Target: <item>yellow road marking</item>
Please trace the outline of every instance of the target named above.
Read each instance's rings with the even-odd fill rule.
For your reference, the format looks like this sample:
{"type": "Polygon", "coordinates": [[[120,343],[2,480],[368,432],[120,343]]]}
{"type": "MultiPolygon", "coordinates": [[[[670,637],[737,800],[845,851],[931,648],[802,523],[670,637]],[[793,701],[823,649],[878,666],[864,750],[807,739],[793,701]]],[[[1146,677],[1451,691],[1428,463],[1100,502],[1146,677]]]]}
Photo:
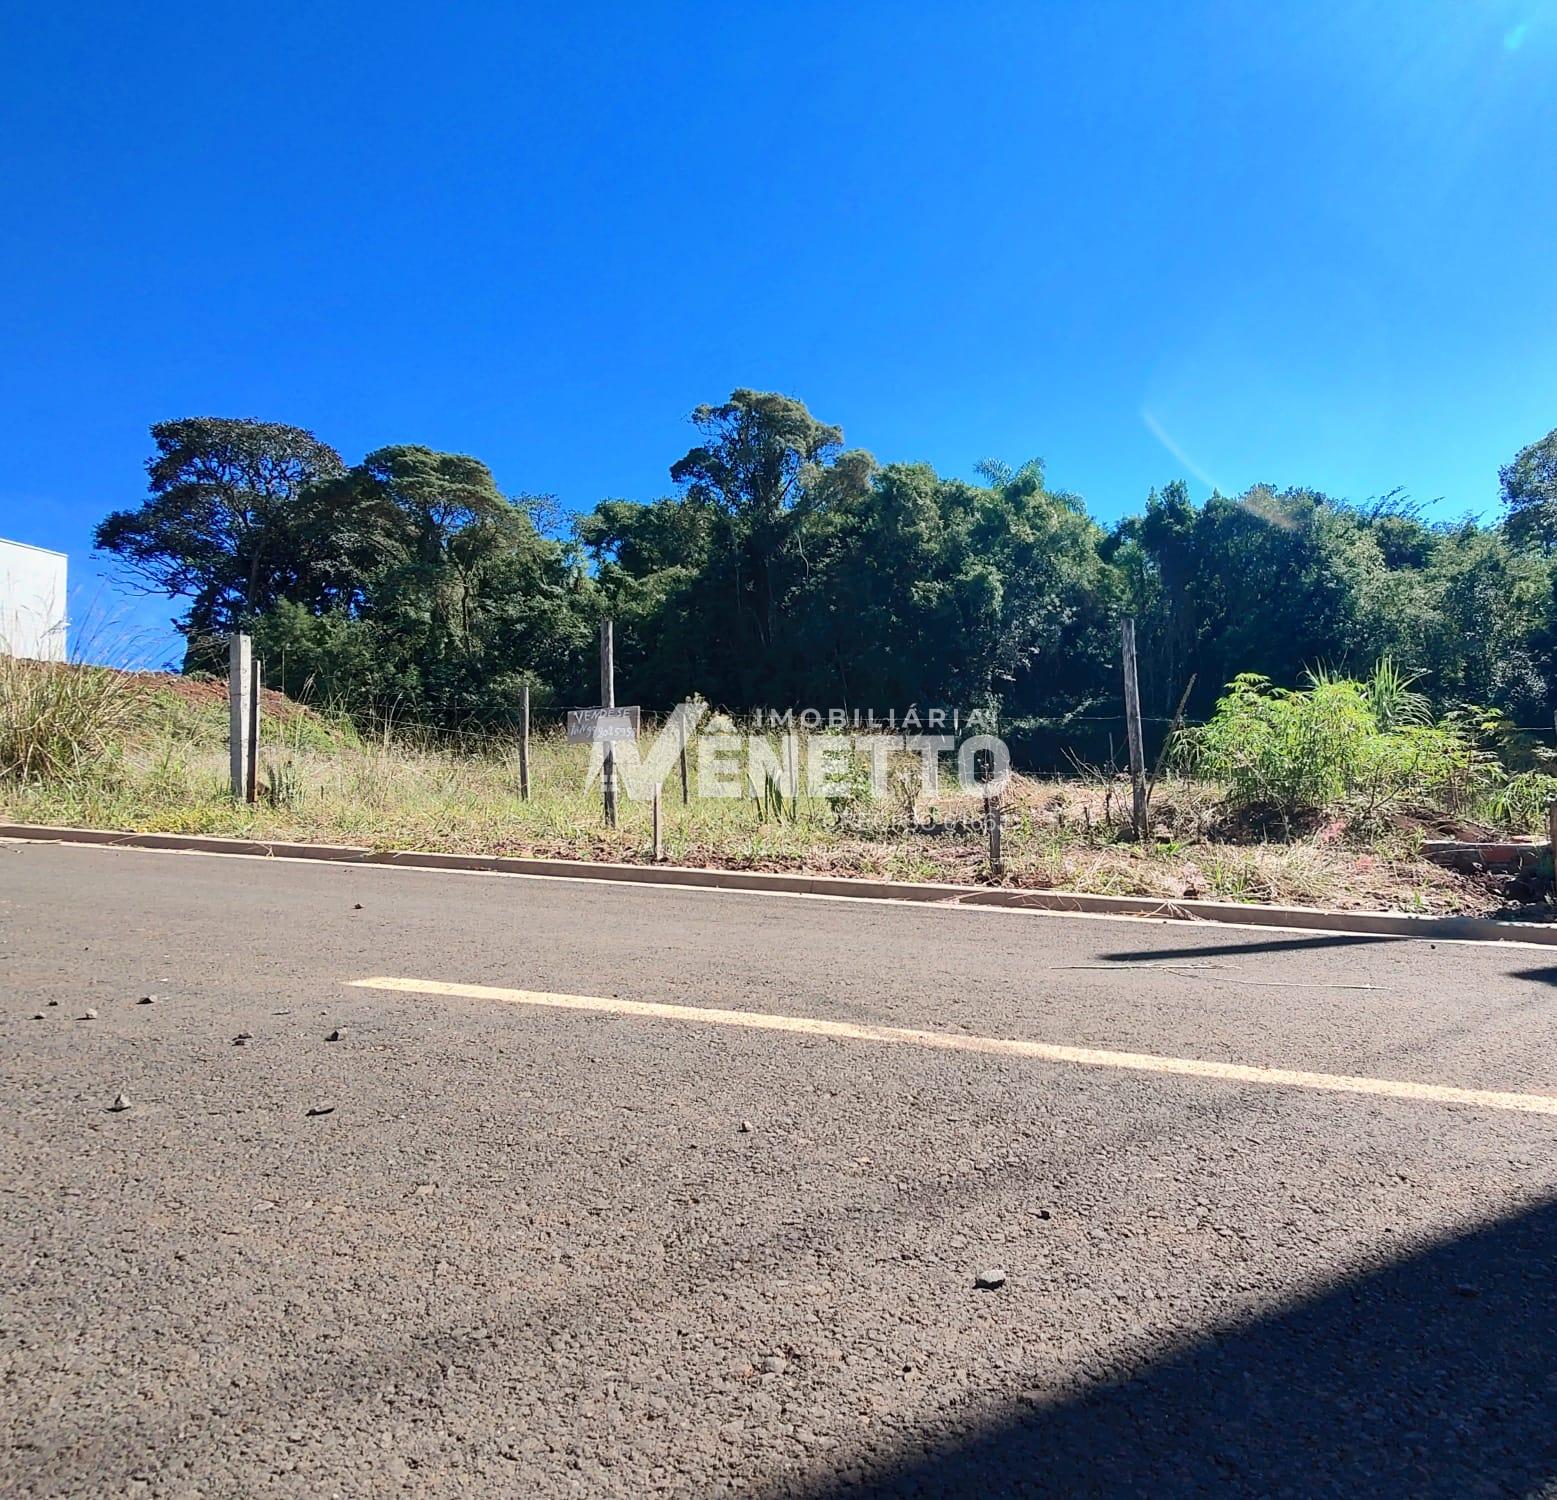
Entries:
{"type": "Polygon", "coordinates": [[[1298,1088],[1557,1116],[1557,1096],[1465,1088],[1397,1080],[1332,1074],[1051,1044],[1040,1042],[777,1014],[394,977],[372,977],[348,982],[355,987],[617,1015],[664,1019],[855,1040],[908,1044],[937,1049],[1020,1057],[1049,1062],[1298,1088]]]}

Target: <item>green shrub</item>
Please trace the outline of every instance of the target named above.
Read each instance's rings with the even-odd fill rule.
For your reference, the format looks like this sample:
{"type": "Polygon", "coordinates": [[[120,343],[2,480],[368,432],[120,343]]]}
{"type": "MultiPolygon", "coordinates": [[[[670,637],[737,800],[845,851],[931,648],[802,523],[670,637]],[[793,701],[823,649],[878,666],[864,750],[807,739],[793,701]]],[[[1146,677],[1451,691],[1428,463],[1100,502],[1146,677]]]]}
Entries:
{"type": "Polygon", "coordinates": [[[1354,790],[1363,803],[1362,814],[1378,814],[1391,807],[1403,805],[1434,807],[1453,814],[1466,814],[1478,808],[1497,783],[1500,771],[1494,758],[1476,746],[1455,724],[1415,726],[1372,736],[1364,744],[1354,790]]]}
{"type": "Polygon", "coordinates": [[[1182,765],[1223,785],[1230,812],[1276,814],[1289,825],[1298,817],[1344,808],[1358,825],[1377,824],[1396,809],[1437,810],[1516,830],[1538,830],[1545,825],[1547,799],[1557,793],[1557,778],[1536,769],[1509,770],[1480,738],[1476,725],[1461,714],[1432,725],[1405,675],[1385,659],[1364,683],[1315,672],[1306,691],[1277,690],[1265,678],[1246,673],[1230,684],[1205,727],[1184,736],[1176,755],[1182,765]]]}
{"type": "Polygon", "coordinates": [[[1466,730],[1476,741],[1495,753],[1502,765],[1513,773],[1532,771],[1557,775],[1557,755],[1528,730],[1519,728],[1509,715],[1499,709],[1469,705],[1450,716],[1466,730]]]}
{"type": "Polygon", "coordinates": [[[1239,674],[1216,705],[1210,721],[1185,739],[1182,753],[1197,772],[1224,784],[1232,810],[1275,813],[1288,823],[1304,814],[1318,812],[1342,800],[1354,787],[1367,753],[1368,741],[1379,734],[1362,685],[1350,681],[1322,680],[1306,691],[1277,689],[1261,674],[1239,674]]]}
{"type": "Polygon", "coordinates": [[[841,821],[852,812],[869,805],[871,794],[870,764],[868,758],[853,747],[849,737],[828,735],[822,737],[830,741],[836,738],[840,741],[837,769],[842,773],[838,778],[837,794],[827,798],[832,813],[841,821]]]}

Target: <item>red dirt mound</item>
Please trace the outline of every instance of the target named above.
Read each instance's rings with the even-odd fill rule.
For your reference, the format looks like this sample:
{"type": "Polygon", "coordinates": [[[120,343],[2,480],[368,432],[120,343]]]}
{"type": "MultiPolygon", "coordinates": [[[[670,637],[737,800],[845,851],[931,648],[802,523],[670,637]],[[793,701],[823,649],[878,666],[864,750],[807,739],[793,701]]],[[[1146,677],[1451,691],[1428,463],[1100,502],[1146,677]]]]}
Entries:
{"type": "MultiPolygon", "coordinates": [[[[226,706],[228,693],[227,681],[219,678],[144,671],[123,673],[131,682],[147,691],[173,695],[198,708],[226,706]]],[[[279,692],[267,689],[261,689],[261,709],[266,716],[283,721],[306,711],[303,707],[279,692]]]]}

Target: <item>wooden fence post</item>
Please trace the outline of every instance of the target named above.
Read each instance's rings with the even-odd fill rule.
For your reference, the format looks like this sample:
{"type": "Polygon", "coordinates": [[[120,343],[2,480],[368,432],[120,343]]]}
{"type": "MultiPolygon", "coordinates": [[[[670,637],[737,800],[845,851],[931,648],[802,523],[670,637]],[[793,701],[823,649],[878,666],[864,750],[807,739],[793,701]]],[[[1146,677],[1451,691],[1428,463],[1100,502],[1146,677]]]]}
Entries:
{"type": "Polygon", "coordinates": [[[1174,738],[1181,728],[1186,707],[1196,682],[1198,673],[1191,673],[1186,686],[1181,696],[1147,783],[1146,796],[1148,812],[1152,795],[1159,779],[1174,738]]]}
{"type": "Polygon", "coordinates": [[[685,718],[678,713],[679,763],[679,771],[682,803],[685,808],[689,802],[688,753],[685,718]]]}
{"type": "Polygon", "coordinates": [[[652,816],[652,856],[655,863],[662,862],[664,857],[662,829],[661,800],[661,788],[657,784],[654,789],[651,812],[652,816]]]}
{"type": "Polygon", "coordinates": [[[258,794],[259,733],[261,702],[261,688],[263,677],[263,664],[261,659],[254,658],[250,675],[250,703],[248,725],[248,737],[246,799],[249,804],[257,804],[258,794]]]}
{"type": "Polygon", "coordinates": [[[1122,623],[1122,644],[1124,691],[1132,789],[1132,830],[1137,841],[1145,840],[1147,830],[1146,786],[1135,638],[1135,620],[1127,617],[1122,623]]]}
{"type": "Polygon", "coordinates": [[[986,790],[984,804],[989,850],[989,863],[991,874],[998,879],[1004,875],[1002,847],[1002,826],[1003,822],[1002,799],[986,790]]]}
{"type": "Polygon", "coordinates": [[[1553,895],[1557,898],[1557,798],[1553,798],[1548,803],[1548,836],[1553,868],[1553,895]]]}

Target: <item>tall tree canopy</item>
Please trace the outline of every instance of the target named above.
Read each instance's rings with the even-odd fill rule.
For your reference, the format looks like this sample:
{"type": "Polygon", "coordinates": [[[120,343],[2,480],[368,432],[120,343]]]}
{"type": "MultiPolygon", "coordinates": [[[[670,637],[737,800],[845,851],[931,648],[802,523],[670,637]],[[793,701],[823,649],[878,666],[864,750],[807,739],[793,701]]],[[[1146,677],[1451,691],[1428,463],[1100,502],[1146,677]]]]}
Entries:
{"type": "Polygon", "coordinates": [[[239,619],[265,612],[281,598],[317,597],[321,581],[310,573],[302,540],[305,518],[300,502],[310,487],[345,471],[339,453],[302,428],[248,419],[200,417],[158,423],[150,431],[156,451],[147,464],[149,497],[136,507],[113,512],[95,529],[94,545],[121,558],[129,570],[156,589],[192,601],[180,626],[189,637],[230,630],[239,619]]]}
{"type": "Polygon", "coordinates": [[[1053,764],[1064,745],[1106,755],[1106,735],[1083,745],[1079,725],[1118,717],[1118,619],[1136,617],[1146,712],[1162,722],[1194,674],[1191,714],[1203,713],[1234,674],[1254,671],[1293,684],[1309,669],[1364,670],[1387,652],[1443,707],[1496,706],[1526,724],[1548,723],[1557,695],[1557,431],[1523,450],[1501,471],[1506,523],[1433,523],[1399,493],[1358,506],[1303,488],[1258,487],[1196,505],[1182,481],[1150,493],[1141,512],[1103,529],[1076,497],[1050,487],[1041,464],[978,463],[970,481],[915,463],[879,464],[793,397],[744,389],[690,414],[699,441],[669,468],[675,493],[650,501],[605,499],[573,520],[574,542],[560,541],[536,521],[557,514],[551,497],[507,497],[479,459],[406,444],[380,448],[351,468],[311,433],[275,424],[200,417],[154,427],[149,498],[104,519],[97,541],[149,584],[187,600],[188,667],[203,664],[198,643],[241,622],[254,631],[270,681],[356,709],[384,709],[450,724],[509,715],[523,683],[541,700],[583,704],[594,700],[593,631],[602,613],[616,619],[619,694],[661,708],[694,691],[729,707],[1001,707],[1009,720],[1028,719],[1029,749],[1053,764]]]}
{"type": "Polygon", "coordinates": [[[1510,536],[1518,543],[1535,545],[1548,554],[1557,549],[1557,428],[1540,440],[1527,446],[1507,465],[1500,470],[1500,482],[1503,501],[1508,508],[1508,528],[1510,536]]]}
{"type": "Polygon", "coordinates": [[[447,721],[504,716],[526,681],[545,694],[580,680],[591,607],[581,578],[561,544],[541,536],[532,520],[538,501],[503,496],[486,465],[471,457],[402,444],[377,450],[344,475],[310,493],[310,535],[319,556],[352,559],[351,589],[338,588],[326,610],[310,609],[306,600],[286,600],[256,626],[256,643],[280,684],[295,692],[308,690],[349,707],[400,708],[447,721]]]}
{"type": "Polygon", "coordinates": [[[693,506],[710,510],[717,519],[715,533],[722,544],[719,557],[739,608],[736,624],[744,647],[760,652],[772,651],[778,643],[779,617],[786,580],[783,570],[795,538],[797,512],[809,488],[820,484],[826,466],[842,450],[843,430],[817,421],[802,402],[783,395],[738,388],[722,406],[700,405],[690,418],[704,439],[671,467],[670,476],[693,506]]]}

